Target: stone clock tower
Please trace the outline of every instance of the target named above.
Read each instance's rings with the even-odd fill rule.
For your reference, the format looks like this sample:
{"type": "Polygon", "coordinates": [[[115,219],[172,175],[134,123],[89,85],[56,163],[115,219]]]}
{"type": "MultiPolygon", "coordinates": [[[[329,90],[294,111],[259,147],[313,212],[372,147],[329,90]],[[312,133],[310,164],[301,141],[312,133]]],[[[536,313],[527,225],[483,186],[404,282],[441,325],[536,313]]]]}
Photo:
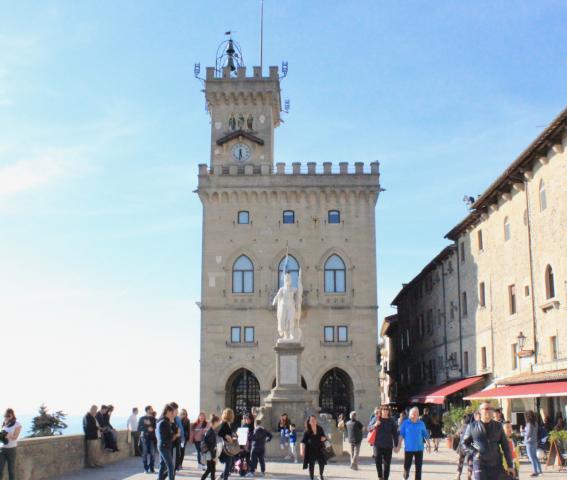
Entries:
{"type": "MultiPolygon", "coordinates": [[[[199,165],[198,194],[203,206],[201,314],[201,378],[200,393],[201,411],[219,413],[226,407],[234,408],[238,416],[272,401],[271,390],[277,386],[275,345],[278,337],[274,297],[282,281],[284,264],[296,287],[300,268],[303,288],[303,305],[300,323],[303,351],[299,371],[301,395],[313,409],[336,415],[356,409],[363,420],[378,402],[376,260],[375,227],[375,205],[380,191],[378,161],[365,166],[363,162],[342,162],[338,165],[294,162],[288,168],[274,157],[274,132],[281,122],[280,74],[277,67],[246,69],[229,56],[224,65],[206,69],[204,91],[211,122],[211,161],[199,165]]],[[[274,415],[279,416],[278,406],[272,406],[274,415]]],[[[304,418],[292,418],[299,425],[304,418]]],[[[298,409],[293,416],[302,416],[298,409]]]]}
{"type": "Polygon", "coordinates": [[[235,76],[230,67],[223,67],[221,76],[216,75],[216,68],[207,68],[205,87],[206,103],[211,116],[211,155],[210,164],[214,170],[221,169],[238,169],[247,166],[264,173],[268,172],[273,168],[274,156],[274,130],[281,122],[280,114],[281,106],[280,83],[277,67],[270,67],[268,77],[263,77],[260,67],[254,67],[252,76],[247,77],[246,67],[237,67],[235,76]]]}

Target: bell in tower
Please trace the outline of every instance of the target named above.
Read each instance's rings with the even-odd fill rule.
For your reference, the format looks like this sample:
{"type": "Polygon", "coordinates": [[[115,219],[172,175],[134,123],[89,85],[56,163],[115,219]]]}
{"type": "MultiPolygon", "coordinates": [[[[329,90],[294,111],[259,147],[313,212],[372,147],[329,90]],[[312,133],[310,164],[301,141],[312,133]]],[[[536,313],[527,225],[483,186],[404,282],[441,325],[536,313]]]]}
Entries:
{"type": "Polygon", "coordinates": [[[216,67],[217,72],[219,75],[224,67],[228,67],[231,73],[236,71],[238,67],[244,66],[242,52],[239,44],[232,39],[230,30],[224,33],[229,36],[228,40],[222,41],[217,50],[216,67]]]}

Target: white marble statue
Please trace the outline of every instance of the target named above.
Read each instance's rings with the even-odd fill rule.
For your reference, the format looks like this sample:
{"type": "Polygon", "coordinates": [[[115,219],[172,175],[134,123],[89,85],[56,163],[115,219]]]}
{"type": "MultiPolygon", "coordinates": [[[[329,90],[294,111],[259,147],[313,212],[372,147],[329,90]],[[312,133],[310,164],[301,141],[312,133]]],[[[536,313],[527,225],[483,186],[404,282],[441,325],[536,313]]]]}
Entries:
{"type": "Polygon", "coordinates": [[[301,331],[299,325],[299,321],[301,316],[303,288],[301,278],[301,269],[298,278],[298,288],[292,287],[292,277],[290,273],[286,273],[284,277],[284,284],[278,291],[273,300],[272,305],[277,305],[277,316],[279,337],[278,342],[299,342],[301,338],[301,331]]]}

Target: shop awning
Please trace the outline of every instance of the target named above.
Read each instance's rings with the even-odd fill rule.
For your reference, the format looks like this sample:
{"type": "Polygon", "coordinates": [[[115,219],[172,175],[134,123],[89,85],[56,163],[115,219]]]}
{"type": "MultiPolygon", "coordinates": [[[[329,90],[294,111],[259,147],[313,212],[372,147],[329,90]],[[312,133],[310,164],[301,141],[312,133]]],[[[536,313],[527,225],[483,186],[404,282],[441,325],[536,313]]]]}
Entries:
{"type": "Polygon", "coordinates": [[[481,375],[453,381],[423,392],[410,398],[410,403],[433,404],[442,405],[447,397],[454,394],[479,382],[484,379],[484,375],[481,375]]]}
{"type": "Polygon", "coordinates": [[[474,400],[508,398],[510,399],[519,398],[552,397],[567,396],[567,381],[559,381],[555,382],[548,382],[514,385],[505,386],[487,389],[465,397],[465,400],[474,400]]]}

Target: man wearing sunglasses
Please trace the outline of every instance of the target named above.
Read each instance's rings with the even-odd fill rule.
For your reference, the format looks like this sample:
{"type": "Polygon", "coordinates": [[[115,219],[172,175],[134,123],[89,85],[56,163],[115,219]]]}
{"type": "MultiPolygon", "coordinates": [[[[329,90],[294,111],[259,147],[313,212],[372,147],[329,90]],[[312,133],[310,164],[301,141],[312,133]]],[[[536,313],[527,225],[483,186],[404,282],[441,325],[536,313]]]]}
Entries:
{"type": "Polygon", "coordinates": [[[490,480],[497,479],[503,474],[502,455],[503,452],[508,469],[508,475],[514,475],[514,465],[508,442],[501,424],[493,419],[493,407],[487,402],[480,405],[479,410],[480,417],[479,420],[472,421],[467,428],[463,440],[463,445],[473,454],[473,476],[474,480],[490,480]]]}

